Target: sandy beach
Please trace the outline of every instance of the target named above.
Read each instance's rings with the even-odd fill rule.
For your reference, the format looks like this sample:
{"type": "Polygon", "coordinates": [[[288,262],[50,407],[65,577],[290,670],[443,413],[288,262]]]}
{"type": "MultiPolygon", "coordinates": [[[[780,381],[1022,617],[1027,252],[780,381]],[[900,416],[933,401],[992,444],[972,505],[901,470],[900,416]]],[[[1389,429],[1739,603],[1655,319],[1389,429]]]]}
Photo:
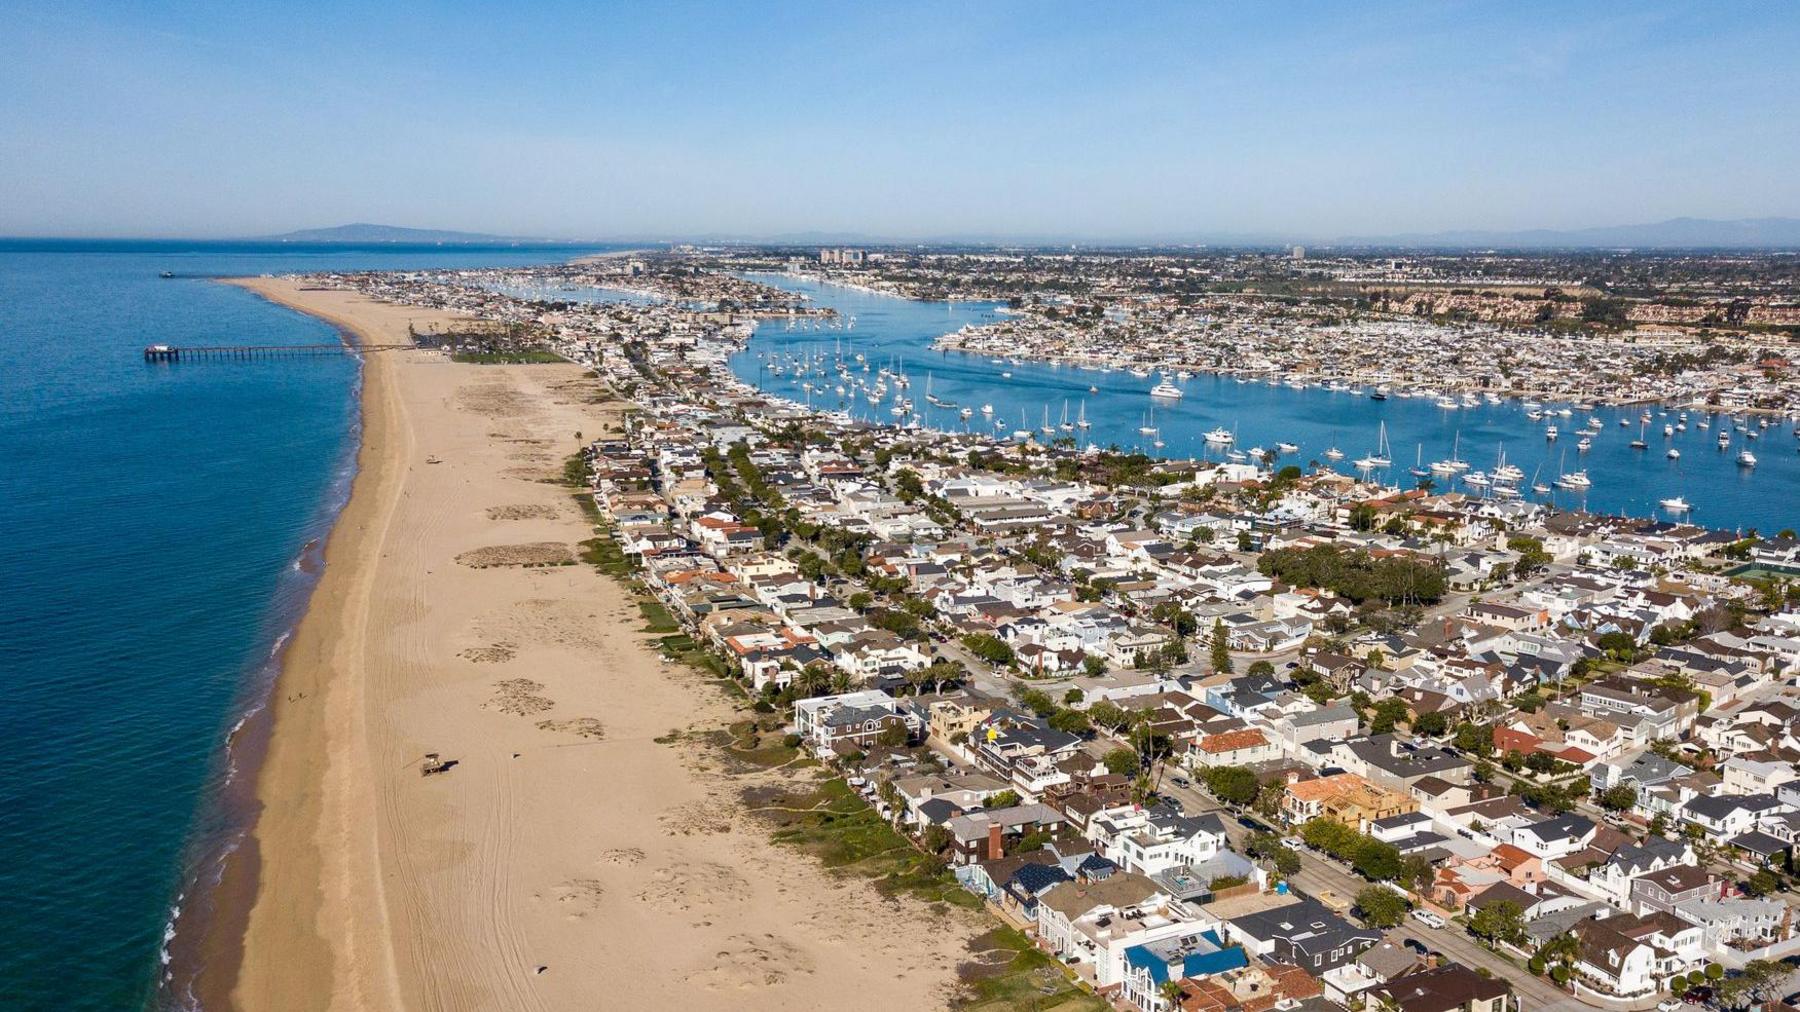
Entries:
{"type": "MultiPolygon", "coordinates": [[[[622,404],[601,402],[595,382],[576,367],[456,365],[434,351],[373,353],[364,370],[363,439],[354,491],[327,544],[325,569],[274,690],[272,731],[255,786],[262,808],[252,839],[228,872],[199,991],[208,1008],[475,1009],[942,1007],[949,999],[975,920],[883,898],[865,881],[831,876],[808,856],[773,846],[703,747],[669,740],[671,730],[716,730],[734,715],[721,693],[652,651],[630,592],[573,557],[591,529],[558,477],[581,432],[590,439],[617,424],[622,404]],[[419,760],[433,751],[458,764],[444,775],[421,777],[419,760]]],[[[274,278],[238,282],[270,299],[339,324],[369,344],[406,341],[408,322],[433,322],[428,313],[274,278]]]]}

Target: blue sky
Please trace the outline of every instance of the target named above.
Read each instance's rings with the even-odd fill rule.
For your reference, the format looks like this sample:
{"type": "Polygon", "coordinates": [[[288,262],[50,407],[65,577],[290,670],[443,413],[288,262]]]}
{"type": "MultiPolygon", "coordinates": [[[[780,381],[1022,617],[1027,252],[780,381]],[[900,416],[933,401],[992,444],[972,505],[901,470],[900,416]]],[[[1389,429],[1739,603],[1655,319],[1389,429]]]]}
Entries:
{"type": "Polygon", "coordinates": [[[0,235],[243,235],[358,221],[566,237],[853,231],[901,237],[954,235],[1134,238],[1252,233],[1329,237],[1467,228],[1579,227],[1696,217],[1800,216],[1800,11],[1789,4],[1529,3],[1056,4],[620,3],[285,5],[164,3],[42,4],[0,0],[0,235]]]}

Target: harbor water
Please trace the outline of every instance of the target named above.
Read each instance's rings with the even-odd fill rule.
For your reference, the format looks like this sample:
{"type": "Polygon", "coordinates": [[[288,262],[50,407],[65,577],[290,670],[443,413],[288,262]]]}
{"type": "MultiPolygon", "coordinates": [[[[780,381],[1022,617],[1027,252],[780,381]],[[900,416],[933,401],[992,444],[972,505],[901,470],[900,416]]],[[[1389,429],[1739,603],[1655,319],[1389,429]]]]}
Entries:
{"type": "MultiPolygon", "coordinates": [[[[1456,456],[1469,464],[1463,475],[1492,471],[1502,459],[1523,472],[1518,486],[1524,497],[1566,509],[1695,522],[1713,528],[1774,532],[1800,526],[1800,443],[1790,419],[1773,419],[1765,430],[1757,417],[1689,412],[1684,429],[1665,437],[1662,430],[1684,425],[1678,410],[1624,407],[1543,404],[1553,414],[1534,422],[1517,399],[1446,410],[1427,398],[1372,399],[1370,389],[1336,391],[1204,374],[1173,381],[1183,394],[1178,400],[1149,396],[1161,378],[934,350],[933,339],[967,325],[993,322],[1004,309],[997,303],[916,301],[779,274],[757,274],[756,279],[808,297],[839,312],[839,325],[766,320],[730,365],[738,377],[783,397],[873,421],[895,423],[892,396],[909,395],[922,425],[948,432],[971,428],[1007,438],[1019,430],[1173,458],[1225,459],[1228,452],[1294,446],[1276,465],[1327,466],[1354,475],[1356,461],[1375,452],[1385,430],[1391,466],[1368,472],[1375,478],[1410,489],[1419,481],[1410,471],[1456,456]],[[874,381],[882,368],[904,372],[911,384],[876,405],[840,378],[830,366],[841,350],[854,367],[852,377],[874,381]],[[827,369],[797,378],[788,365],[804,356],[822,356],[827,369]],[[1557,486],[1558,480],[1582,471],[1591,483],[1584,491],[1557,486]],[[1577,446],[1590,417],[1601,422],[1586,451],[1577,446]],[[1660,503],[1680,495],[1693,509],[1671,514],[1660,503]],[[1207,442],[1206,432],[1230,432],[1232,443],[1207,442]],[[1748,448],[1756,458],[1755,466],[1740,465],[1737,455],[1748,448]],[[940,408],[925,401],[931,395],[956,407],[940,408]],[[1729,446],[1719,447],[1719,432],[1729,433],[1729,446]]],[[[1445,475],[1429,475],[1436,487],[1492,496],[1494,490],[1445,475]]]]}

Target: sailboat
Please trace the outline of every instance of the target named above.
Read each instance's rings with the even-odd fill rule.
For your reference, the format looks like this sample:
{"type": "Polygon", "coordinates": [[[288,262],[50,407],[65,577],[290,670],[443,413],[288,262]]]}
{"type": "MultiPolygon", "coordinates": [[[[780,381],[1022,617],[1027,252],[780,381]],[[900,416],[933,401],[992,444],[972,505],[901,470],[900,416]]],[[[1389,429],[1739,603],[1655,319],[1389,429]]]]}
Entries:
{"type": "Polygon", "coordinates": [[[1077,427],[1082,430],[1088,429],[1092,424],[1085,418],[1085,401],[1083,401],[1080,406],[1076,423],[1077,427]]]}
{"type": "Polygon", "coordinates": [[[1056,430],[1050,423],[1048,412],[1048,404],[1043,405],[1043,414],[1039,432],[1044,435],[1049,436],[1054,434],[1056,430]]]}
{"type": "Polygon", "coordinates": [[[1073,431],[1074,425],[1068,420],[1067,413],[1067,400],[1065,397],[1062,406],[1061,416],[1058,427],[1061,431],[1066,432],[1073,431]]]}
{"type": "Polygon", "coordinates": [[[1146,415],[1143,423],[1138,430],[1140,435],[1154,435],[1157,431],[1154,422],[1154,407],[1146,415]]]}
{"type": "Polygon", "coordinates": [[[1646,449],[1648,444],[1644,437],[1647,424],[1645,421],[1640,421],[1640,433],[1638,437],[1629,444],[1632,449],[1641,450],[1646,449]]]}
{"type": "Polygon", "coordinates": [[[1422,466],[1422,443],[1418,443],[1416,452],[1415,466],[1410,469],[1410,472],[1413,476],[1422,478],[1428,476],[1432,473],[1430,469],[1422,466]]]}
{"type": "Polygon", "coordinates": [[[1469,470],[1469,463],[1460,458],[1460,428],[1453,437],[1453,452],[1449,459],[1434,462],[1430,469],[1435,473],[1444,476],[1454,475],[1469,470]]]}
{"type": "Polygon", "coordinates": [[[1355,466],[1361,470],[1371,470],[1389,467],[1392,464],[1385,427],[1385,420],[1379,423],[1378,438],[1378,446],[1376,452],[1355,461],[1355,466]]]}

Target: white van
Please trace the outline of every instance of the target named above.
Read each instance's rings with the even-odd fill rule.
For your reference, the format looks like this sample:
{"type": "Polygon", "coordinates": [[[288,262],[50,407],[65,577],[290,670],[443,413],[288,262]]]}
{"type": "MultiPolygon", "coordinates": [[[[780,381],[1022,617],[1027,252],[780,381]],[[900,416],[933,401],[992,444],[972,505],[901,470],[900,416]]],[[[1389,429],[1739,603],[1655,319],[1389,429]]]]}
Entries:
{"type": "Polygon", "coordinates": [[[1411,912],[1411,916],[1420,922],[1431,928],[1444,928],[1446,923],[1442,917],[1434,912],[1423,909],[1416,909],[1411,912]]]}

